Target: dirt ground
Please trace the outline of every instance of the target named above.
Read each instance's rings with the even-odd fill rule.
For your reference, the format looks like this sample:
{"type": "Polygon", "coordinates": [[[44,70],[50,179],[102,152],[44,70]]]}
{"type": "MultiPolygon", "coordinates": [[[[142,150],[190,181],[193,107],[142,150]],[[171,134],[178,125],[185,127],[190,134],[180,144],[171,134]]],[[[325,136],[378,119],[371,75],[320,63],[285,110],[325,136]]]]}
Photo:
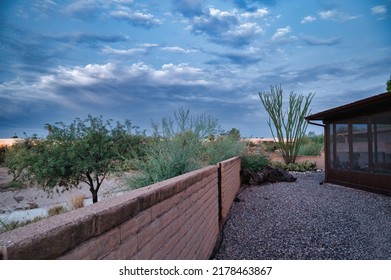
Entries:
{"type": "MultiPolygon", "coordinates": [[[[49,209],[55,206],[62,205],[66,207],[70,204],[73,198],[83,196],[85,197],[84,204],[87,205],[92,203],[92,196],[88,186],[85,183],[81,183],[78,188],[74,188],[68,191],[61,192],[62,188],[57,188],[58,192],[54,191],[50,194],[44,191],[42,187],[26,185],[19,189],[15,189],[15,190],[0,188],[0,214],[6,214],[18,211],[41,208],[44,209],[49,209]]],[[[98,196],[98,201],[120,194],[125,187],[124,183],[117,178],[108,178],[103,183],[99,191],[98,196]]],[[[8,183],[12,181],[12,175],[8,175],[7,169],[3,168],[0,168],[0,186],[4,186],[8,183]]]]}

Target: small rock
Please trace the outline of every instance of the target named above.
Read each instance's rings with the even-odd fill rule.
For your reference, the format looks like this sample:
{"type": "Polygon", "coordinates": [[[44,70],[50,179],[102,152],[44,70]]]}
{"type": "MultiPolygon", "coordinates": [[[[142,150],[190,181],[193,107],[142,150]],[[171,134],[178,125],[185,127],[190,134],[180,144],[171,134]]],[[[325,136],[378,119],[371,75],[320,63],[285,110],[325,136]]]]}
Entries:
{"type": "Polygon", "coordinates": [[[29,205],[29,209],[34,209],[39,208],[39,205],[37,203],[33,202],[28,202],[27,204],[29,205]]]}
{"type": "Polygon", "coordinates": [[[15,202],[16,200],[18,204],[19,203],[24,200],[24,197],[22,196],[14,196],[15,202]]]}

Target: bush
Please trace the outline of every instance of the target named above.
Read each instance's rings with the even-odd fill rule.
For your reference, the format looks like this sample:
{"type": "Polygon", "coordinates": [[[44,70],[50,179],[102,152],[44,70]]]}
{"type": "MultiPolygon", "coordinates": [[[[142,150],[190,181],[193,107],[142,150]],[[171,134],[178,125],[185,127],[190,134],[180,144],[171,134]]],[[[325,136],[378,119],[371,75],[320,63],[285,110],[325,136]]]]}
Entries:
{"type": "Polygon", "coordinates": [[[131,177],[127,180],[131,188],[138,188],[177,176],[197,169],[203,166],[203,160],[205,156],[204,150],[205,148],[202,143],[193,132],[189,131],[177,135],[172,140],[168,139],[157,139],[146,148],[145,157],[141,159],[136,159],[134,164],[140,172],[140,175],[131,177]]]}
{"type": "Polygon", "coordinates": [[[240,142],[240,132],[236,129],[232,129],[225,135],[221,136],[216,139],[215,133],[219,128],[217,120],[207,115],[203,115],[196,117],[192,117],[188,110],[184,110],[180,108],[179,111],[174,113],[174,119],[164,119],[159,123],[153,123],[153,133],[154,137],[144,146],[143,156],[130,160],[130,166],[134,166],[138,171],[139,175],[134,175],[126,179],[128,184],[131,189],[143,187],[164,180],[198,169],[209,164],[215,164],[221,161],[232,157],[241,155],[244,149],[244,143],[240,142]]]}
{"type": "Polygon", "coordinates": [[[285,164],[278,162],[272,162],[270,165],[274,168],[281,168],[285,170],[290,171],[302,172],[311,171],[315,170],[316,166],[316,164],[308,161],[306,161],[302,163],[295,163],[285,164]]]}
{"type": "Polygon", "coordinates": [[[245,143],[239,141],[237,138],[229,136],[221,136],[216,140],[207,144],[206,152],[207,160],[209,164],[216,164],[222,161],[236,156],[240,156],[243,152],[245,143]]]}
{"type": "Polygon", "coordinates": [[[1,233],[13,230],[17,228],[22,227],[31,223],[37,222],[45,218],[40,216],[39,217],[35,217],[34,219],[26,221],[21,222],[17,221],[11,221],[9,222],[5,220],[0,219],[0,233],[1,233]]]}
{"type": "Polygon", "coordinates": [[[324,138],[323,134],[317,135],[313,132],[311,132],[306,136],[304,137],[301,145],[299,149],[298,155],[309,156],[318,156],[322,150],[324,146],[324,138]]]}
{"type": "Polygon", "coordinates": [[[85,195],[80,195],[73,197],[70,202],[71,209],[74,209],[83,208],[84,206],[85,195]]]}
{"type": "Polygon", "coordinates": [[[60,205],[59,206],[55,206],[49,209],[48,210],[48,214],[50,217],[53,216],[61,214],[66,212],[66,210],[64,206],[60,205]]]}
{"type": "Polygon", "coordinates": [[[0,166],[3,165],[5,159],[5,155],[7,148],[6,146],[0,146],[0,166]]]}
{"type": "Polygon", "coordinates": [[[256,154],[252,155],[245,155],[241,157],[241,165],[242,169],[247,169],[253,172],[257,172],[261,170],[265,165],[269,164],[269,161],[267,157],[259,154],[256,154]]]}
{"type": "Polygon", "coordinates": [[[306,144],[300,146],[299,150],[298,155],[307,156],[319,156],[323,148],[323,144],[315,143],[311,143],[313,142],[306,144]]]}

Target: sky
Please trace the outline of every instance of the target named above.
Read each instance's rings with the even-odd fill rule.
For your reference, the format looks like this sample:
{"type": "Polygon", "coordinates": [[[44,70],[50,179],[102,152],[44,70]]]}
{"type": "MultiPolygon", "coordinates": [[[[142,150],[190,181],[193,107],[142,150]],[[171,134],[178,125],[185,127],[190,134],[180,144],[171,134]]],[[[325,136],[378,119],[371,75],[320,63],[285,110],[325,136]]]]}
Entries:
{"type": "MultiPolygon", "coordinates": [[[[95,0],[62,1],[58,0],[0,0],[0,138],[37,134],[40,138],[47,136],[44,125],[59,122],[70,123],[76,118],[84,119],[89,115],[117,121],[131,120],[133,124],[150,134],[152,121],[159,122],[162,118],[171,117],[180,108],[189,109],[192,116],[206,114],[218,119],[221,128],[227,131],[233,128],[239,129],[243,137],[271,137],[267,123],[268,117],[257,93],[270,91],[270,86],[281,85],[286,99],[290,92],[301,94],[315,93],[311,106],[311,114],[385,92],[391,73],[391,1],[387,0],[284,0],[173,0],[161,1],[115,0],[111,1],[95,0]]],[[[310,125],[307,131],[322,132],[320,127],[310,125]]]]}

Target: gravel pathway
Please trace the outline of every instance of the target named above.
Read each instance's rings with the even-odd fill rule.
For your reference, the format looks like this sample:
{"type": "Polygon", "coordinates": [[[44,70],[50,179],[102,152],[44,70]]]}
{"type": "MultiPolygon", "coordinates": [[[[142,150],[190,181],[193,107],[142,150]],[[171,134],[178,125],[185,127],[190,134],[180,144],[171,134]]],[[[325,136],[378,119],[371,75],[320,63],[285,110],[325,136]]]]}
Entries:
{"type": "Polygon", "coordinates": [[[324,178],[324,173],[305,173],[293,175],[299,179],[293,183],[278,183],[242,188],[231,209],[230,215],[224,227],[221,245],[214,257],[216,259],[261,259],[292,260],[323,260],[327,259],[338,260],[391,260],[391,197],[376,194],[330,184],[319,184],[324,178]]]}

